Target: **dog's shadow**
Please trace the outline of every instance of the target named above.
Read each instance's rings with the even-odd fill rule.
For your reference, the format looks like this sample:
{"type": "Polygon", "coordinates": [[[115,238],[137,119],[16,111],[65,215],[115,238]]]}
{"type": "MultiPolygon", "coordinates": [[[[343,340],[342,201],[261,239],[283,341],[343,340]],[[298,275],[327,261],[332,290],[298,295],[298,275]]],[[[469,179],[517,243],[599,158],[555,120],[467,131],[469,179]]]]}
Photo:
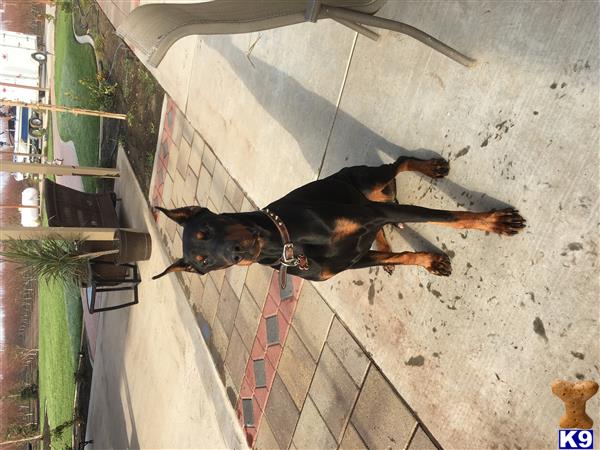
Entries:
{"type": "MultiPolygon", "coordinates": [[[[291,76],[253,54],[250,60],[248,55],[235,45],[229,36],[207,36],[202,39],[204,44],[219,52],[224,59],[261,106],[284,128],[293,136],[298,143],[305,159],[320,178],[353,164],[380,165],[390,161],[382,161],[382,154],[388,159],[393,160],[401,156],[410,156],[423,159],[442,158],[440,154],[432,150],[422,148],[410,151],[384,137],[341,109],[319,94],[308,89],[291,76]],[[325,154],[318,151],[319,145],[315,137],[323,133],[323,119],[327,117],[335,117],[336,134],[344,136],[344,142],[352,142],[354,149],[367,149],[366,156],[364,150],[360,154],[360,160],[352,161],[354,155],[348,154],[346,146],[333,143],[326,145],[325,154]],[[284,102],[277,92],[287,92],[284,102]],[[278,86],[276,90],[269,87],[278,86]]],[[[479,211],[509,207],[506,203],[480,192],[472,191],[447,179],[433,181],[433,189],[438,189],[456,202],[457,206],[470,210],[479,211]]],[[[415,231],[406,227],[400,231],[404,239],[418,251],[429,251],[442,251],[415,231]]]]}

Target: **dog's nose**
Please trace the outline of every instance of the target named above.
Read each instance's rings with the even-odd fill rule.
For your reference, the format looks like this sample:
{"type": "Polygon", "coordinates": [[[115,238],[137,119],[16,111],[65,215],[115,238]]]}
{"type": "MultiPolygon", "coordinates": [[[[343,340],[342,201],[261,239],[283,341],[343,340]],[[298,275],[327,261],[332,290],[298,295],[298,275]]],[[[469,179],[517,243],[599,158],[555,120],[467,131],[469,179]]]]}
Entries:
{"type": "Polygon", "coordinates": [[[241,245],[237,244],[231,247],[231,256],[234,263],[239,263],[243,258],[241,254],[242,252],[241,245]]]}

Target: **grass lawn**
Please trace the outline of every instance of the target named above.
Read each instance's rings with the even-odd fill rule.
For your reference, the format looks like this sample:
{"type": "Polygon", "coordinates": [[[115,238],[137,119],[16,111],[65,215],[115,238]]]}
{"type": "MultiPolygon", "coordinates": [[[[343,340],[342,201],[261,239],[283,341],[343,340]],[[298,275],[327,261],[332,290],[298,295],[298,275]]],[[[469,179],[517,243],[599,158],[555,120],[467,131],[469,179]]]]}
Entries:
{"type": "MultiPolygon", "coordinates": [[[[58,282],[40,280],[38,289],[39,305],[39,393],[42,418],[47,412],[49,425],[52,429],[72,419],[75,393],[75,378],[82,326],[82,309],[78,287],[58,282]]],[[[94,109],[88,89],[78,81],[84,79],[96,79],[96,64],[93,49],[88,45],[79,44],[74,37],[72,29],[72,14],[65,8],[59,6],[56,13],[55,24],[55,88],[57,104],[94,109]]],[[[78,116],[64,113],[57,115],[58,127],[61,139],[65,141],[73,140],[76,150],[79,164],[83,166],[98,166],[100,122],[98,117],[78,116]]],[[[72,427],[67,427],[61,436],[52,439],[51,446],[58,449],[72,448],[72,427]]],[[[51,123],[49,123],[47,156],[50,161],[54,156],[51,123]]],[[[96,183],[93,178],[83,177],[84,188],[89,192],[95,192],[96,183]]],[[[48,225],[45,217],[43,225],[48,225]]]]}
{"type": "MultiPolygon", "coordinates": [[[[39,342],[39,391],[40,405],[42,409],[40,417],[44,417],[44,409],[47,409],[48,419],[51,429],[72,419],[75,390],[75,381],[74,377],[78,355],[82,322],[82,313],[81,302],[78,289],[73,286],[66,286],[60,282],[49,282],[39,281],[39,327],[40,331],[39,342]]],[[[61,436],[52,440],[52,447],[60,449],[70,448],[72,441],[72,428],[68,426],[61,436]]]]}
{"type": "MultiPolygon", "coordinates": [[[[80,44],[75,40],[72,27],[72,13],[59,6],[56,13],[55,26],[55,88],[57,104],[93,109],[97,106],[89,98],[89,90],[78,81],[96,79],[96,64],[94,52],[91,46],[84,44],[80,44]]],[[[79,165],[84,166],[98,166],[100,122],[99,117],[81,116],[64,113],[58,113],[58,127],[62,141],[73,141],[76,149],[79,165]]],[[[96,181],[90,177],[83,177],[84,189],[89,192],[95,192],[96,181]]]]}
{"type": "MultiPolygon", "coordinates": [[[[66,285],[61,282],[47,282],[39,279],[38,288],[38,299],[39,343],[38,358],[40,417],[47,413],[49,425],[52,429],[72,419],[73,415],[73,405],[75,393],[75,381],[74,374],[76,370],[82,329],[82,310],[80,294],[78,288],[73,285],[66,285]]],[[[60,437],[51,439],[52,448],[60,449],[71,448],[72,440],[72,427],[67,427],[60,437]]],[[[42,221],[44,226],[48,226],[47,217],[43,214],[42,221]]],[[[48,157],[52,157],[52,149],[48,147],[48,157]]]]}

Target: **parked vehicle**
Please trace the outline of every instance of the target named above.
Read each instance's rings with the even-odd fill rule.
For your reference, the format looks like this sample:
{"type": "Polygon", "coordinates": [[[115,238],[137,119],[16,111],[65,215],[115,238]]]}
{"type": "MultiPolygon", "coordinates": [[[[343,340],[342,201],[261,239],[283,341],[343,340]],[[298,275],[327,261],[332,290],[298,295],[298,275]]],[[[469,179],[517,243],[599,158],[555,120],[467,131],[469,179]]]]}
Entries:
{"type": "MultiPolygon", "coordinates": [[[[39,48],[37,36],[14,32],[0,31],[0,83],[44,88],[47,55],[45,51],[39,48]]],[[[44,95],[44,91],[39,91],[11,86],[3,86],[1,98],[26,102],[38,102],[44,95]]]]}
{"type": "Polygon", "coordinates": [[[8,121],[7,140],[6,144],[13,147],[14,154],[13,162],[40,162],[45,139],[46,131],[43,126],[43,121],[41,116],[37,112],[25,107],[15,107],[10,109],[12,118],[8,121]]]}

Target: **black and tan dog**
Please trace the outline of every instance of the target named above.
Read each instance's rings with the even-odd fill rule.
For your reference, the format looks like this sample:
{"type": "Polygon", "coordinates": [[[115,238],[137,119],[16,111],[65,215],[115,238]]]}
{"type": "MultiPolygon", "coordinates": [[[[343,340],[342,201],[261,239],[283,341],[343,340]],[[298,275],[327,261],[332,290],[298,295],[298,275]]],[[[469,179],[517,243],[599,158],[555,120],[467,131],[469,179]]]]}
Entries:
{"type": "Polygon", "coordinates": [[[245,265],[257,263],[277,268],[309,280],[326,280],[338,273],[348,269],[382,266],[391,273],[394,265],[418,265],[437,275],[446,276],[451,275],[451,264],[447,255],[427,252],[392,252],[381,228],[387,224],[426,222],[461,229],[475,229],[505,235],[514,235],[525,227],[525,220],[514,208],[480,213],[436,210],[408,205],[398,205],[395,200],[395,176],[402,171],[416,171],[433,178],[441,178],[448,174],[449,168],[448,162],[442,159],[423,160],[414,158],[401,157],[395,163],[374,167],[359,166],[346,168],[327,178],[310,183],[295,190],[271,204],[264,210],[252,212],[215,214],[204,207],[191,206],[169,210],[157,208],[183,227],[183,256],[154,279],[174,271],[185,271],[201,274],[238,264],[245,265]],[[378,251],[370,250],[376,241],[378,251]]]}

